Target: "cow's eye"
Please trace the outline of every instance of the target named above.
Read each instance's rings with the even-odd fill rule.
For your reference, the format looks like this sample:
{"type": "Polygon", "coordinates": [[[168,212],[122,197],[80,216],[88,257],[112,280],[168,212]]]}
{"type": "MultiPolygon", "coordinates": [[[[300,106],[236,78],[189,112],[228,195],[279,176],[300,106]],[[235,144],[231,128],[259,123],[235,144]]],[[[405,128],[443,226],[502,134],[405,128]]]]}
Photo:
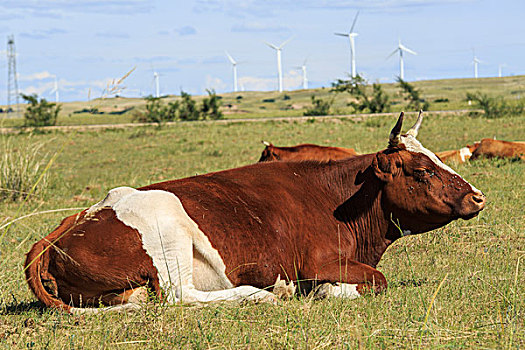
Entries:
{"type": "Polygon", "coordinates": [[[427,175],[428,171],[427,169],[414,169],[414,175],[416,178],[417,179],[421,179],[427,175]]]}

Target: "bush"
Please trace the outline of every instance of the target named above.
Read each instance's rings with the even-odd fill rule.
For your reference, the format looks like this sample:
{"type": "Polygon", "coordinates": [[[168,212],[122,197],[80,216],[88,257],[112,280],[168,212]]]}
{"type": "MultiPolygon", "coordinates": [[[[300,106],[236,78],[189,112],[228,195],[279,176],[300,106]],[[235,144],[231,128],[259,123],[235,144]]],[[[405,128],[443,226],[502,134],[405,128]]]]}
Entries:
{"type": "Polygon", "coordinates": [[[221,103],[220,99],[219,99],[214,90],[207,90],[208,97],[203,99],[201,110],[201,116],[203,120],[209,118],[214,120],[221,119],[223,116],[222,112],[219,110],[221,103]]]}
{"type": "Polygon", "coordinates": [[[265,103],[274,103],[275,101],[275,99],[271,98],[267,98],[269,99],[263,99],[262,102],[265,103]]]}
{"type": "Polygon", "coordinates": [[[313,116],[326,115],[330,114],[330,109],[333,103],[333,99],[328,100],[324,100],[320,98],[317,99],[314,94],[311,97],[312,103],[312,107],[308,108],[307,109],[303,114],[305,116],[313,116]]]}
{"type": "Polygon", "coordinates": [[[198,120],[200,115],[200,111],[197,107],[196,103],[191,97],[191,95],[181,90],[181,97],[182,99],[180,103],[179,114],[179,119],[185,121],[191,121],[198,120]]]}
{"type": "Polygon", "coordinates": [[[214,90],[207,90],[208,97],[204,98],[200,106],[192,99],[191,95],[183,91],[181,93],[181,100],[172,101],[165,105],[161,98],[151,97],[147,97],[146,111],[142,112],[137,112],[134,117],[135,121],[150,123],[157,123],[160,127],[163,123],[176,120],[189,121],[193,121],[201,119],[211,119],[215,120],[223,117],[223,114],[220,110],[221,103],[221,98],[216,94],[214,90]]]}
{"type": "Polygon", "coordinates": [[[134,120],[141,122],[150,123],[157,123],[159,127],[165,122],[171,121],[175,120],[177,116],[177,112],[179,108],[179,101],[170,102],[167,106],[163,104],[160,98],[150,96],[146,98],[147,103],[145,112],[139,112],[134,116],[134,120]]]}
{"type": "Polygon", "coordinates": [[[35,127],[47,126],[51,126],[56,124],[56,120],[60,110],[61,110],[61,106],[54,103],[49,102],[43,98],[39,100],[37,94],[29,95],[21,94],[21,97],[28,103],[28,107],[24,113],[24,126],[35,127]]]}
{"type": "MultiPolygon", "coordinates": [[[[1,171],[0,182],[0,200],[5,200],[16,201],[27,197],[38,180],[45,165],[44,158],[41,153],[42,144],[29,144],[20,146],[15,148],[6,140],[2,145],[0,160],[0,167],[1,171]]],[[[46,172],[33,192],[33,194],[41,192],[47,186],[47,174],[46,172]]]]}
{"type": "Polygon", "coordinates": [[[370,86],[366,80],[359,75],[348,80],[338,79],[334,84],[333,82],[331,91],[336,93],[347,92],[354,97],[358,101],[351,101],[348,105],[353,107],[356,112],[362,112],[367,110],[371,113],[379,113],[388,111],[390,107],[389,100],[389,96],[385,93],[380,84],[376,83],[372,84],[372,88],[370,92],[370,86]]]}
{"type": "Polygon", "coordinates": [[[405,94],[404,99],[408,101],[408,108],[418,110],[428,110],[430,104],[426,101],[420,97],[420,91],[418,90],[411,84],[398,77],[397,81],[400,87],[405,94]]]}
{"type": "MultiPolygon", "coordinates": [[[[486,118],[492,119],[501,117],[506,116],[515,115],[519,115],[525,112],[525,105],[522,100],[511,104],[504,100],[503,96],[498,96],[492,97],[480,92],[472,93],[468,92],[466,95],[466,99],[474,102],[476,107],[482,109],[486,118]]],[[[476,114],[475,112],[470,114],[476,114]]]]}

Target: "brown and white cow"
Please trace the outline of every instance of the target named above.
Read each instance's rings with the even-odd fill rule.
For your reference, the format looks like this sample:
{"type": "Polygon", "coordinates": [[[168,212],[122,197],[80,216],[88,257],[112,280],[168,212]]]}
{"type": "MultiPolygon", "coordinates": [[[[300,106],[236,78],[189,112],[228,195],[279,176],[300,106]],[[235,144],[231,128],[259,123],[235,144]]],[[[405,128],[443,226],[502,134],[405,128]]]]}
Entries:
{"type": "Polygon", "coordinates": [[[474,150],[478,147],[479,143],[478,141],[472,145],[468,145],[458,150],[454,150],[444,151],[436,153],[436,154],[443,162],[450,163],[458,163],[456,164],[464,163],[470,159],[474,150]]]}
{"type": "Polygon", "coordinates": [[[520,158],[525,161],[525,142],[514,142],[498,140],[487,138],[482,140],[472,153],[471,159],[476,159],[484,157],[489,158],[520,158]]]}
{"type": "Polygon", "coordinates": [[[273,285],[279,275],[301,283],[301,289],[311,289],[317,282],[325,295],[350,299],[358,297],[369,288],[376,292],[387,288],[386,278],[375,267],[388,246],[403,235],[428,232],[459,218],[471,219],[485,207],[485,196],[420,144],[416,137],[422,118],[404,135],[400,135],[403,118],[402,113],[391,133],[388,148],[380,152],[336,161],[268,162],[177,180],[158,183],[137,189],[122,187],[111,190],[105,199],[78,214],[65,218],[57,229],[34,245],[27,256],[25,266],[26,278],[32,291],[43,304],[76,313],[100,310],[87,307],[104,303],[111,311],[138,307],[137,296],[147,287],[168,302],[205,302],[229,300],[274,300],[274,294],[264,289],[273,285]]]}
{"type": "Polygon", "coordinates": [[[357,156],[358,154],[354,149],[348,148],[323,146],[312,144],[304,144],[288,147],[278,147],[265,141],[261,142],[266,146],[261,155],[259,162],[272,161],[292,161],[313,160],[322,161],[337,160],[357,156]]]}

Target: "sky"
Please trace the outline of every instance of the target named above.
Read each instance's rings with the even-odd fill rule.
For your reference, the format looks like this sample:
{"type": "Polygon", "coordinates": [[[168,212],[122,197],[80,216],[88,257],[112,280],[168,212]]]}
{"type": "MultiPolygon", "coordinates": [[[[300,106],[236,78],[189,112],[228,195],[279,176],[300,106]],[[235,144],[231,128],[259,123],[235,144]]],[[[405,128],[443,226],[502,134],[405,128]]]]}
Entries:
{"type": "Polygon", "coordinates": [[[226,50],[238,61],[239,88],[248,91],[277,90],[276,52],[264,43],[278,44],[292,38],[282,51],[282,60],[285,90],[301,89],[302,74],[298,67],[306,63],[309,87],[327,87],[338,78],[347,78],[350,70],[350,47],[348,39],[334,35],[334,32],[348,32],[358,10],[359,14],[355,27],[357,72],[372,82],[393,82],[399,73],[399,56],[386,57],[397,47],[398,40],[419,55],[405,54],[405,80],[412,81],[432,79],[473,77],[473,54],[482,61],[478,68],[480,77],[497,77],[500,64],[504,75],[525,75],[525,20],[525,0],[511,0],[239,0],[156,1],[133,0],[0,0],[0,105],[7,101],[7,35],[14,35],[16,48],[16,66],[20,91],[54,101],[55,95],[52,91],[57,78],[61,101],[84,101],[99,97],[110,97],[117,93],[131,98],[155,94],[153,73],[158,71],[161,94],[180,94],[180,90],[195,94],[204,94],[208,88],[220,93],[233,91],[232,67],[225,55],[226,50]],[[115,83],[132,70],[120,84],[115,83]]]}

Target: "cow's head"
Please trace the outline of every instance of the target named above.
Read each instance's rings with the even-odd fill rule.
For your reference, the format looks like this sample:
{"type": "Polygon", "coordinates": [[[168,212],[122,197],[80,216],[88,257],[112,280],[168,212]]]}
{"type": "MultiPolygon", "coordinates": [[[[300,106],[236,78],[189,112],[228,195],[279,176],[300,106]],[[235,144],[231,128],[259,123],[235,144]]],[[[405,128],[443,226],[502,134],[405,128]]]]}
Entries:
{"type": "Polygon", "coordinates": [[[279,160],[280,158],[273,144],[266,141],[260,141],[266,146],[265,149],[264,149],[258,162],[262,162],[279,160]]]}
{"type": "Polygon", "coordinates": [[[435,154],[423,147],[416,137],[422,121],[421,111],[418,119],[414,126],[404,135],[400,134],[404,114],[402,112],[390,135],[389,145],[387,149],[378,153],[373,162],[374,173],[385,185],[383,189],[383,202],[392,214],[393,220],[399,220],[401,228],[407,233],[422,233],[440,227],[458,218],[469,219],[475,217],[485,206],[485,195],[469,183],[453,170],[442,162],[435,154]]]}

